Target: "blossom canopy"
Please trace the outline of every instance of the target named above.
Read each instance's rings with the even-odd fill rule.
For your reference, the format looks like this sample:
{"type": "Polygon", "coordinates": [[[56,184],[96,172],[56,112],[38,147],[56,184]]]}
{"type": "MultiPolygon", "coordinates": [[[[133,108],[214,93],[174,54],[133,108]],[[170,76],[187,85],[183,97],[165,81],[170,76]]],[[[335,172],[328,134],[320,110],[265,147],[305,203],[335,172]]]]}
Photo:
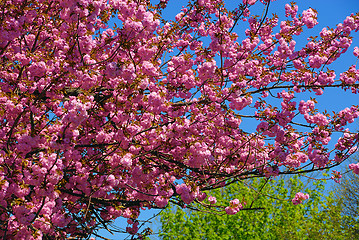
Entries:
{"type": "MultiPolygon", "coordinates": [[[[352,44],[351,33],[359,29],[359,14],[353,14],[332,29],[323,29],[316,38],[310,38],[300,49],[294,39],[306,29],[317,25],[317,12],[311,8],[300,12],[294,3],[285,5],[286,20],[280,21],[278,15],[259,17],[251,14],[251,9],[259,4],[268,12],[271,0],[243,0],[236,9],[229,10],[222,0],[192,0],[170,21],[161,16],[169,1],[89,0],[1,0],[0,36],[0,237],[7,239],[39,239],[88,238],[116,218],[123,217],[128,219],[127,233],[138,235],[140,209],[165,208],[169,201],[184,207],[195,201],[200,202],[207,198],[206,191],[250,178],[268,178],[289,174],[303,174],[338,166],[355,152],[359,135],[346,127],[359,117],[359,106],[349,106],[336,112],[318,111],[316,98],[329,88],[355,95],[359,90],[359,71],[355,65],[348,66],[348,71],[337,73],[329,68],[352,44]],[[242,126],[249,121],[255,121],[256,129],[248,133],[242,126]],[[248,27],[242,40],[236,32],[241,24],[248,27]],[[333,133],[340,133],[341,137],[331,145],[333,133]],[[304,98],[303,93],[311,97],[304,98]]],[[[245,196],[239,196],[227,203],[218,203],[215,197],[209,196],[210,207],[231,214],[251,208],[245,204],[245,196]]],[[[294,205],[301,202],[309,196],[299,192],[293,199],[294,205]]],[[[350,169],[359,174],[358,165],[351,164],[350,169]]],[[[358,56],[358,48],[355,48],[353,55],[358,56]]]]}

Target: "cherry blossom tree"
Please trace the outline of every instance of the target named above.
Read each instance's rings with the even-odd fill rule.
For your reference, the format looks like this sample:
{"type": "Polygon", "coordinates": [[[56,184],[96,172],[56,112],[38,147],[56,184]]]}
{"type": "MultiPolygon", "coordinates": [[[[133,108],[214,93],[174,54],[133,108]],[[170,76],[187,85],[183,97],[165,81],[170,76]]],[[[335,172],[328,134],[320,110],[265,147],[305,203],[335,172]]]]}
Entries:
{"type": "MultiPolygon", "coordinates": [[[[311,8],[300,12],[294,3],[285,5],[286,19],[279,20],[278,15],[268,16],[269,0],[243,0],[234,11],[227,9],[224,0],[192,0],[171,20],[164,19],[162,13],[169,1],[123,0],[1,0],[0,29],[0,235],[3,239],[39,239],[88,238],[100,228],[109,229],[109,223],[119,217],[127,218],[130,225],[125,231],[139,238],[137,217],[142,209],[165,208],[170,200],[182,207],[207,199],[206,191],[226,186],[250,178],[273,178],[279,175],[300,175],[334,167],[344,162],[356,149],[359,135],[346,127],[359,116],[358,106],[351,106],[336,112],[318,111],[316,97],[328,89],[336,89],[347,94],[356,94],[359,90],[359,70],[351,64],[345,72],[337,73],[328,66],[347,51],[352,42],[351,33],[359,29],[359,14],[353,14],[332,29],[324,28],[317,37],[310,38],[303,47],[296,47],[295,38],[308,28],[313,28],[317,23],[317,12],[311,8]],[[261,17],[250,14],[254,4],[262,6],[266,13],[261,17]],[[256,131],[245,131],[242,126],[248,121],[256,121],[256,131]],[[333,133],[342,133],[340,138],[332,140],[333,133]],[[244,31],[245,37],[239,38],[239,31],[244,31]]],[[[246,205],[246,195],[228,202],[208,204],[207,208],[232,214],[251,208],[246,205]]],[[[293,203],[299,203],[309,197],[304,192],[293,196],[293,203]]],[[[359,165],[354,164],[349,166],[356,174],[359,165]]],[[[353,54],[359,55],[357,47],[353,54]]]]}

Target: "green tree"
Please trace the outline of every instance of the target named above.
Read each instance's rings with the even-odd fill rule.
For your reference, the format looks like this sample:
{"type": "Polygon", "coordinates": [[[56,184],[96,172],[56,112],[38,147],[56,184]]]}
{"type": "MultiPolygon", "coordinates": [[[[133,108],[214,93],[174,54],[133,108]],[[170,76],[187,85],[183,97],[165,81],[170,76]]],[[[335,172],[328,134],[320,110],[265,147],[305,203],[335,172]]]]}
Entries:
{"type": "Polygon", "coordinates": [[[341,217],[340,220],[340,226],[348,239],[359,239],[359,175],[355,174],[350,170],[343,176],[341,183],[335,187],[334,191],[334,199],[339,207],[341,217]]]}
{"type": "Polygon", "coordinates": [[[207,194],[216,197],[219,203],[225,203],[236,197],[237,195],[246,196],[244,200],[247,204],[243,210],[234,215],[227,215],[208,213],[203,206],[207,204],[206,200],[202,203],[197,203],[188,207],[187,209],[182,209],[177,206],[173,206],[168,208],[162,212],[160,220],[162,224],[162,228],[159,235],[161,239],[224,239],[337,239],[349,239],[346,229],[342,228],[339,223],[343,223],[345,217],[342,213],[342,202],[338,202],[333,192],[329,193],[325,198],[324,193],[324,183],[319,181],[314,183],[311,187],[306,186],[297,176],[291,179],[286,179],[272,180],[268,182],[256,179],[242,183],[233,184],[223,189],[211,191],[207,194]],[[310,199],[303,204],[295,205],[288,199],[300,191],[310,194],[310,199]],[[258,210],[244,210],[247,208],[253,208],[258,210]],[[189,208],[195,208],[199,211],[194,211],[189,208]]]}

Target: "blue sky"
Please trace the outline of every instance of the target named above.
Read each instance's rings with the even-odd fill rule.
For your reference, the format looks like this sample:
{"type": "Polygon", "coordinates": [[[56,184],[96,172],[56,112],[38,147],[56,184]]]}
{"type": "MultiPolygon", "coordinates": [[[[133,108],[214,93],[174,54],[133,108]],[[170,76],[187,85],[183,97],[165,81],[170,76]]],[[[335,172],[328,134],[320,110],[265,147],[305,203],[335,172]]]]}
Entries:
{"type": "MultiPolygon", "coordinates": [[[[346,16],[359,11],[359,0],[343,0],[339,1],[329,0],[300,0],[296,2],[299,7],[299,13],[311,7],[318,11],[318,25],[310,30],[306,29],[301,38],[295,39],[299,44],[305,45],[305,38],[312,35],[318,35],[322,28],[327,27],[335,27],[336,24],[343,21],[346,16]]],[[[343,91],[331,90],[325,92],[322,96],[316,97],[318,101],[317,107],[321,110],[327,109],[329,113],[333,110],[337,111],[349,106],[359,104],[359,96],[343,91]]],[[[359,46],[359,32],[352,35],[354,36],[353,43],[348,52],[343,55],[340,60],[330,65],[329,68],[335,70],[338,78],[340,72],[347,70],[350,65],[355,64],[357,60],[352,53],[355,46],[359,46]]],[[[180,10],[182,6],[186,4],[187,1],[179,0],[170,0],[168,7],[164,12],[165,19],[174,19],[174,17],[180,10]]],[[[280,16],[280,21],[285,20],[284,15],[284,5],[291,1],[279,0],[271,3],[270,12],[268,16],[275,12],[280,16]]],[[[140,219],[146,220],[154,215],[158,211],[150,210],[142,213],[140,219]]],[[[233,9],[243,0],[232,0],[230,1],[226,1],[229,9],[233,9]]],[[[112,239],[123,239],[125,235],[113,235],[102,232],[104,237],[112,239]]],[[[125,220],[118,219],[115,224],[116,225],[124,229],[127,225],[125,220]]],[[[240,25],[240,26],[236,28],[238,34],[241,36],[241,32],[243,33],[247,26],[240,25]]],[[[159,222],[147,225],[155,231],[158,230],[159,222]]],[[[255,128],[255,125],[249,124],[245,126],[249,130],[255,128]]],[[[351,129],[357,129],[358,121],[350,126],[351,129]]],[[[263,8],[261,5],[262,9],[257,9],[259,15],[261,15],[263,8]]],[[[160,0],[150,0],[155,3],[160,0]]],[[[157,237],[153,235],[152,239],[157,239],[157,237]]]]}

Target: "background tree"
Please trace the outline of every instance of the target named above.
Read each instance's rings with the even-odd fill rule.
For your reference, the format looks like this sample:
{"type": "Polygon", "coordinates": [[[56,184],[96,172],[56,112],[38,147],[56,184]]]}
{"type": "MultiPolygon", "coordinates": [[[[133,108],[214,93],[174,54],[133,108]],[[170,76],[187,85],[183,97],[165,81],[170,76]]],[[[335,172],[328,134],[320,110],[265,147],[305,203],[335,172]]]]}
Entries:
{"type": "MultiPolygon", "coordinates": [[[[338,206],[339,205],[341,206],[337,209],[340,209],[340,214],[342,217],[338,222],[340,226],[346,234],[347,239],[355,239],[359,238],[359,211],[358,213],[359,207],[359,179],[358,175],[349,170],[343,176],[341,181],[339,185],[335,187],[334,194],[334,200],[338,206]]],[[[357,156],[351,160],[357,161],[357,156]]]]}
{"type": "MultiPolygon", "coordinates": [[[[358,134],[345,127],[359,116],[358,105],[335,111],[318,111],[316,97],[331,88],[346,94],[357,94],[359,73],[355,65],[348,64],[348,70],[337,74],[330,67],[352,44],[351,33],[359,29],[359,14],[353,14],[332,29],[323,29],[317,37],[309,38],[301,48],[294,40],[306,29],[317,25],[317,13],[312,8],[299,12],[295,3],[285,5],[286,21],[279,22],[278,15],[268,16],[271,0],[245,0],[230,10],[222,0],[192,0],[170,21],[161,16],[168,1],[90,0],[9,0],[0,2],[0,236],[5,239],[41,239],[88,238],[102,228],[110,230],[108,224],[118,217],[127,218],[130,225],[125,231],[139,238],[137,217],[142,209],[165,208],[169,200],[174,199],[181,206],[206,199],[205,192],[254,178],[269,178],[280,175],[306,174],[334,167],[346,160],[356,149],[358,134]],[[265,10],[261,17],[251,14],[254,3],[265,10]],[[255,121],[256,129],[244,131],[243,122],[255,121]]],[[[247,196],[243,195],[228,202],[218,203],[213,210],[234,214],[248,203],[247,196]]],[[[299,203],[308,197],[305,192],[292,195],[294,203],[299,203]]],[[[350,168],[358,174],[359,164],[353,164],[350,168]]],[[[357,47],[353,54],[359,55],[357,47]]]]}
{"type": "Polygon", "coordinates": [[[351,234],[349,229],[345,227],[344,220],[353,220],[352,216],[342,215],[344,205],[335,198],[332,191],[325,197],[323,182],[315,182],[312,187],[306,186],[297,177],[290,179],[280,179],[267,182],[264,180],[252,180],[241,183],[234,184],[219,190],[211,191],[209,194],[217,199],[218,202],[225,202],[230,200],[239,193],[243,193],[248,201],[251,211],[241,211],[235,215],[224,215],[220,213],[214,214],[208,211],[209,202],[197,203],[190,209],[183,208],[173,205],[160,213],[161,229],[159,235],[161,239],[319,239],[355,239],[351,234]],[[300,191],[304,191],[310,193],[311,198],[303,205],[296,205],[285,199],[300,191]]]}

